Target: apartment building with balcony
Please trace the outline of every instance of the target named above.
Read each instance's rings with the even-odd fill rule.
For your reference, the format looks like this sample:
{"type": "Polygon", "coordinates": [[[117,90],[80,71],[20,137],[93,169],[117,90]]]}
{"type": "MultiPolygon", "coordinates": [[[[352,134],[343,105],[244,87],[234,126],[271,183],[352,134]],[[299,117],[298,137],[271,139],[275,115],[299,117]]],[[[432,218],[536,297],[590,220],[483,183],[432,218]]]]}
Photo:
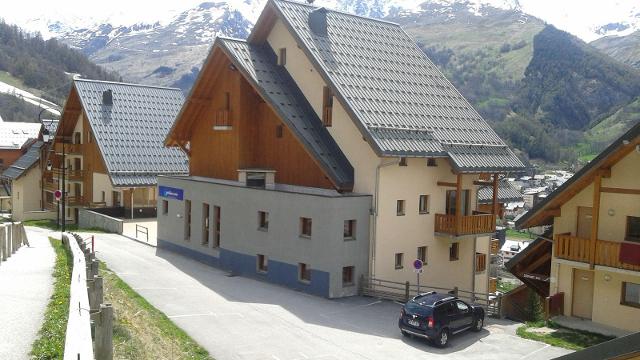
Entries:
{"type": "Polygon", "coordinates": [[[187,158],[181,150],[164,148],[163,141],[184,100],[180,89],[165,88],[122,83],[76,79],[66,102],[47,161],[47,169],[42,177],[45,201],[48,208],[61,211],[61,202],[55,201],[54,191],[65,189],[65,217],[67,222],[77,222],[80,208],[106,208],[110,215],[121,217],[155,217],[157,191],[156,184],[158,174],[183,174],[187,172],[187,158]]]}
{"type": "MultiPolygon", "coordinates": [[[[640,305],[640,180],[640,123],[617,140],[581,170],[515,223],[520,229],[544,225],[552,226],[552,233],[546,237],[552,242],[552,252],[526,254],[521,261],[528,263],[540,265],[550,260],[550,276],[542,277],[542,281],[546,281],[550,295],[563,293],[564,299],[564,315],[577,317],[629,331],[640,331],[640,305]]],[[[528,277],[536,279],[535,272],[528,277]]],[[[542,283],[538,280],[536,286],[540,288],[542,283]]]]}
{"type": "Polygon", "coordinates": [[[478,212],[477,189],[481,186],[497,187],[500,174],[522,170],[523,164],[397,24],[283,0],[269,0],[247,41],[218,36],[191,92],[166,139],[166,145],[182,148],[189,156],[189,177],[159,177],[158,246],[181,252],[236,273],[253,276],[327,297],[355,295],[354,284],[361,275],[397,281],[416,281],[410,264],[418,258],[425,262],[422,283],[486,292],[490,282],[486,266],[491,236],[495,230],[497,205],[490,214],[478,212]],[[261,226],[268,217],[268,230],[261,226]]]}

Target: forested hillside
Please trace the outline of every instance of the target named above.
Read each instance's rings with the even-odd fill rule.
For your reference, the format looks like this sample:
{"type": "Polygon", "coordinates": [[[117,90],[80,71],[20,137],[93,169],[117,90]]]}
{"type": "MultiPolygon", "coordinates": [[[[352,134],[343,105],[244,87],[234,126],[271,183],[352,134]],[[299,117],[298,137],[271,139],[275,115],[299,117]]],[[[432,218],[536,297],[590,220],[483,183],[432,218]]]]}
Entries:
{"type": "MultiPolygon", "coordinates": [[[[105,80],[120,80],[119,76],[109,72],[91,62],[86,56],[54,39],[44,40],[38,35],[29,34],[16,26],[10,25],[0,19],[0,72],[7,72],[11,77],[21,80],[26,87],[42,90],[42,97],[59,104],[63,103],[69,91],[73,74],[79,74],[83,77],[87,78],[105,80]]],[[[6,119],[12,116],[6,113],[1,114],[6,119]]]]}

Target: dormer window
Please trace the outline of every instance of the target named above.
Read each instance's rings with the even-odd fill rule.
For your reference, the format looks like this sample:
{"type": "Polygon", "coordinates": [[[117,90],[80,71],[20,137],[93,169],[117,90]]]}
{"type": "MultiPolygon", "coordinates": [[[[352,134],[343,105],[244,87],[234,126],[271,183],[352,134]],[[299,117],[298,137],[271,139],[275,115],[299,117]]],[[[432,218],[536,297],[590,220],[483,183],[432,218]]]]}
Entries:
{"type": "Polygon", "coordinates": [[[253,187],[264,188],[266,183],[266,173],[260,172],[247,172],[246,185],[249,187],[253,187]]]}
{"type": "Polygon", "coordinates": [[[322,122],[325,127],[332,127],[332,115],[333,99],[333,95],[329,87],[325,86],[323,89],[323,103],[322,122]]]}
{"type": "Polygon", "coordinates": [[[224,92],[223,107],[215,113],[215,119],[213,130],[230,130],[232,127],[230,116],[230,92],[224,92]]]}
{"type": "Polygon", "coordinates": [[[279,49],[278,64],[280,66],[285,66],[286,64],[286,48],[281,48],[279,49]]]}
{"type": "Polygon", "coordinates": [[[247,187],[267,189],[273,189],[275,182],[275,170],[267,169],[261,169],[238,169],[239,177],[239,182],[244,183],[247,187]]]}

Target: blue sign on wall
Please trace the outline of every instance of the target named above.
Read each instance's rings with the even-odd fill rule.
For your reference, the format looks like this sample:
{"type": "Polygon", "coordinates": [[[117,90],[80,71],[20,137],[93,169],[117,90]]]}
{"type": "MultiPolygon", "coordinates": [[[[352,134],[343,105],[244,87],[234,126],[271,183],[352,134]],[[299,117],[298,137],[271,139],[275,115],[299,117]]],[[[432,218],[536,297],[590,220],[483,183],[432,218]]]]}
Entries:
{"type": "Polygon", "coordinates": [[[161,197],[178,200],[183,200],[183,189],[174,188],[165,186],[159,186],[159,196],[161,197]]]}

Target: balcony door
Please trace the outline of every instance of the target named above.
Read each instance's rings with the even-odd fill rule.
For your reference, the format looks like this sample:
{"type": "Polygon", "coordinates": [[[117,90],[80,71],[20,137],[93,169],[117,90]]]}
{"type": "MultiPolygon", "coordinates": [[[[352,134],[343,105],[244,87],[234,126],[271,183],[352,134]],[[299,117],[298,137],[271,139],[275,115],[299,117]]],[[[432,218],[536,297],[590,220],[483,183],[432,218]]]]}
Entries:
{"type": "Polygon", "coordinates": [[[578,207],[578,212],[577,227],[576,236],[580,238],[586,239],[590,239],[591,235],[592,217],[592,207],[578,207]]]}
{"type": "MultiPolygon", "coordinates": [[[[446,215],[456,215],[456,196],[457,190],[448,190],[446,193],[446,215]]],[[[469,203],[470,201],[469,190],[462,190],[462,200],[461,202],[462,206],[462,210],[461,212],[463,216],[467,216],[470,212],[470,208],[469,203]]]]}

